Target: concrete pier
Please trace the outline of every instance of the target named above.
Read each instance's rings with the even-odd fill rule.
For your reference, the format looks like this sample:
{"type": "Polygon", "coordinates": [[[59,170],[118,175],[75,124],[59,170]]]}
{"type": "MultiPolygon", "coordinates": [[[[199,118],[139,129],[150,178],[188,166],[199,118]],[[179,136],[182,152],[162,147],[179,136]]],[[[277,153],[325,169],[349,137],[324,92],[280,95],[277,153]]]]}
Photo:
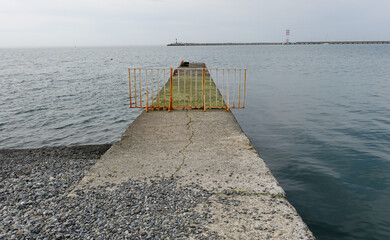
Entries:
{"type": "MultiPolygon", "coordinates": [[[[166,111],[150,111],[141,113],[123,134],[120,141],[114,144],[90,170],[84,177],[70,196],[89,189],[105,187],[113,191],[121,184],[131,181],[140,181],[151,184],[160,179],[172,179],[183,189],[207,192],[209,196],[206,201],[197,203],[189,212],[210,216],[207,221],[201,223],[209,232],[222,239],[314,239],[313,235],[299,216],[294,208],[288,201],[283,190],[240,127],[232,113],[222,109],[216,110],[187,110],[177,109],[170,112],[166,111]]],[[[188,68],[205,67],[205,64],[195,63],[190,63],[188,68]]],[[[196,235],[186,236],[190,239],[209,238],[210,235],[200,236],[196,235]]]]}
{"type": "MultiPolygon", "coordinates": [[[[209,110],[205,112],[198,110],[176,110],[171,112],[163,111],[157,111],[143,112],[128,128],[123,134],[121,140],[113,145],[92,168],[85,176],[76,189],[82,189],[86,186],[101,186],[107,183],[119,184],[131,179],[146,181],[157,178],[175,178],[181,186],[193,186],[193,183],[213,193],[207,202],[199,204],[194,211],[201,213],[207,208],[212,217],[210,221],[201,223],[211,231],[215,232],[223,239],[314,239],[312,234],[293,207],[287,200],[284,192],[239,126],[233,114],[224,110],[209,110]],[[229,200],[231,204],[226,204],[221,199],[229,200]]],[[[190,236],[195,239],[200,236],[190,236]]]]}

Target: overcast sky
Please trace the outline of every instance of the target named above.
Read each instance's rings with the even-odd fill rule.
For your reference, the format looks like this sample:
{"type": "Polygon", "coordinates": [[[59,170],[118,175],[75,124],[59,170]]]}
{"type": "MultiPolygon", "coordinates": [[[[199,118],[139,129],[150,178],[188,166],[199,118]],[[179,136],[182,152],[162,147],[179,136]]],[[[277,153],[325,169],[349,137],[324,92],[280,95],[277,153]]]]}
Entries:
{"type": "Polygon", "coordinates": [[[0,0],[0,47],[59,46],[106,46],[129,45],[163,45],[174,42],[176,37],[181,42],[244,42],[285,41],[285,30],[289,28],[291,32],[290,41],[359,40],[390,40],[390,0],[204,0],[64,0],[0,0]]]}

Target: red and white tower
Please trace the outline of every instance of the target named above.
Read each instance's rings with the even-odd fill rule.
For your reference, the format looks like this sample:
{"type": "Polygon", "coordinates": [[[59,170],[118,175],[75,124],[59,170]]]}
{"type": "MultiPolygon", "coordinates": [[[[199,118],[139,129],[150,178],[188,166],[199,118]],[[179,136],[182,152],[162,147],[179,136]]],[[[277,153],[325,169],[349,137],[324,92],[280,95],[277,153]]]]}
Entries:
{"type": "Polygon", "coordinates": [[[286,31],[286,44],[289,44],[289,41],[290,31],[288,28],[286,31]]]}

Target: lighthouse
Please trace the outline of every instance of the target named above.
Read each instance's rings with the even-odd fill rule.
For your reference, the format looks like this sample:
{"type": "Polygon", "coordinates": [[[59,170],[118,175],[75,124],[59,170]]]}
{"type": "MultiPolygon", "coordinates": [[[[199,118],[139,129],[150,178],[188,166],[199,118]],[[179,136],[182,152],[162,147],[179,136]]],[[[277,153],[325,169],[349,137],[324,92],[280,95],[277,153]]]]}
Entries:
{"type": "Polygon", "coordinates": [[[289,44],[289,39],[290,31],[288,28],[286,31],[286,44],[289,44]]]}

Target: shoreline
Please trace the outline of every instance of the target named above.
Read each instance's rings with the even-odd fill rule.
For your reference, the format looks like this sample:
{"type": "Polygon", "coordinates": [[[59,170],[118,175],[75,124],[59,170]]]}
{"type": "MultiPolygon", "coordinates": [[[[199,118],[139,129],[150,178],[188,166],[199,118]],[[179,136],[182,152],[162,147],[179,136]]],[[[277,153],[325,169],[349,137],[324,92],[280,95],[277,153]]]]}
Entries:
{"type": "Polygon", "coordinates": [[[0,157],[2,157],[2,154],[9,154],[20,151],[21,152],[31,153],[34,152],[40,152],[40,151],[44,152],[44,150],[53,151],[55,150],[60,151],[66,151],[77,150],[82,151],[93,150],[93,149],[97,150],[100,148],[104,149],[105,148],[109,149],[113,144],[114,143],[105,143],[101,144],[90,144],[74,145],[66,146],[68,145],[52,146],[45,146],[33,148],[0,148],[0,157]]]}

